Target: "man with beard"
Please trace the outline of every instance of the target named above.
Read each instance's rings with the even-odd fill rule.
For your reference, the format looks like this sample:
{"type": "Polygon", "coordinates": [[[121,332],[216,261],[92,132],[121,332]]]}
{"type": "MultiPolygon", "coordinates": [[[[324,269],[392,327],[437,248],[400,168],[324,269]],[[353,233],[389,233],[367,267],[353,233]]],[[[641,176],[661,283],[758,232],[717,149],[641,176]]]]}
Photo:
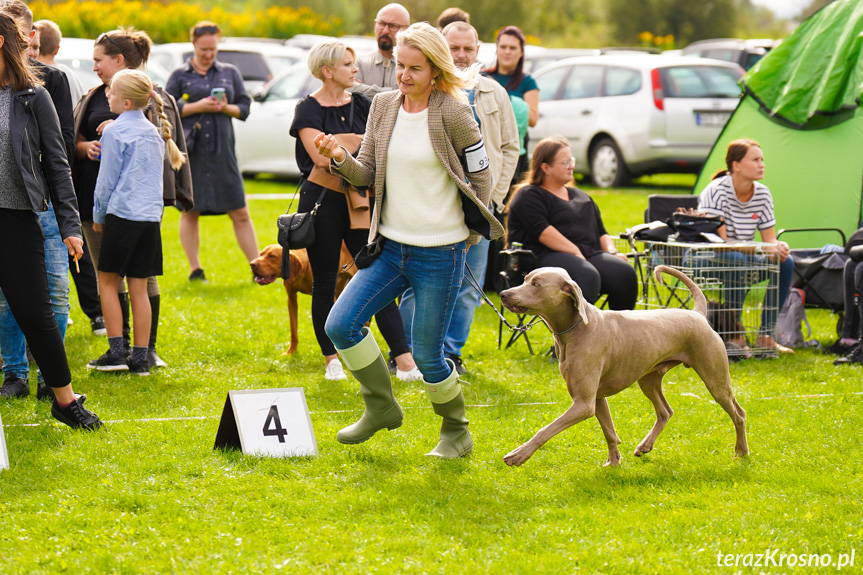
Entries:
{"type": "Polygon", "coordinates": [[[378,47],[377,51],[357,59],[356,65],[359,69],[355,78],[357,83],[352,90],[372,98],[375,94],[396,89],[398,85],[396,78],[396,67],[393,61],[393,52],[396,34],[410,25],[410,16],[408,10],[399,3],[391,3],[380,9],[374,22],[374,31],[378,47]]]}

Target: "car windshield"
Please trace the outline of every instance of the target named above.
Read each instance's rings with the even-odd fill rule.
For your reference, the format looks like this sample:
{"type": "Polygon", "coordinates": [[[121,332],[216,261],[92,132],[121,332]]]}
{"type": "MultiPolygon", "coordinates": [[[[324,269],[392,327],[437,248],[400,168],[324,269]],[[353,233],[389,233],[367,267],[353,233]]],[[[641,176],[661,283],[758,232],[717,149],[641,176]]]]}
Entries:
{"type": "Polygon", "coordinates": [[[280,55],[270,55],[265,57],[272,68],[272,72],[274,76],[278,76],[287,71],[292,66],[297,63],[300,59],[299,57],[280,55]]]}
{"type": "Polygon", "coordinates": [[[743,74],[739,69],[723,67],[703,66],[677,66],[673,67],[659,68],[664,97],[669,98],[738,98],[741,90],[738,83],[743,74]]]}
{"type": "Polygon", "coordinates": [[[303,98],[320,85],[320,81],[312,77],[305,63],[296,66],[284,76],[280,79],[274,82],[267,92],[267,101],[279,100],[296,99],[303,98]]]}

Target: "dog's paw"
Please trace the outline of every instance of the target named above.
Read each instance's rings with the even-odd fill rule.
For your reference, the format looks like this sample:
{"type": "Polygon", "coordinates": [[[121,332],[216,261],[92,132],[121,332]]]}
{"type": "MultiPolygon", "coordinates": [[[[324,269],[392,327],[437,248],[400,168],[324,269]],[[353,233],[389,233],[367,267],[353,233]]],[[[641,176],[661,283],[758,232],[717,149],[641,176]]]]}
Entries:
{"type": "Polygon", "coordinates": [[[621,462],[621,456],[618,452],[616,455],[610,455],[607,461],[603,465],[603,467],[613,467],[615,468],[619,466],[621,462]]]}
{"type": "Polygon", "coordinates": [[[297,350],[297,346],[293,345],[286,350],[282,353],[283,356],[287,356],[295,354],[297,350]]]}
{"type": "Polygon", "coordinates": [[[644,454],[648,453],[652,450],[652,446],[648,446],[644,444],[639,444],[636,449],[634,453],[634,456],[639,457],[644,454]]]}

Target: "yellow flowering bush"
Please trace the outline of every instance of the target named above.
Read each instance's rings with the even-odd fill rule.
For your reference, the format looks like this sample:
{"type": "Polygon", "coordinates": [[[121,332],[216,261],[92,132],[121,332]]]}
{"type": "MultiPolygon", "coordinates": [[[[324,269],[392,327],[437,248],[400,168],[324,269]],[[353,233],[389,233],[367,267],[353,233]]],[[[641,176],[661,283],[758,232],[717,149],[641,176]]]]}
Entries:
{"type": "Polygon", "coordinates": [[[225,36],[238,36],[288,38],[300,33],[340,35],[342,22],[337,18],[326,19],[308,7],[295,8],[278,6],[252,12],[231,12],[218,7],[207,9],[195,4],[162,0],[134,1],[114,0],[108,2],[68,0],[52,4],[42,0],[37,0],[29,4],[35,19],[48,19],[56,22],[65,37],[96,38],[100,33],[114,29],[118,26],[130,26],[147,32],[155,43],[189,41],[189,29],[199,20],[210,20],[219,24],[225,36]]]}

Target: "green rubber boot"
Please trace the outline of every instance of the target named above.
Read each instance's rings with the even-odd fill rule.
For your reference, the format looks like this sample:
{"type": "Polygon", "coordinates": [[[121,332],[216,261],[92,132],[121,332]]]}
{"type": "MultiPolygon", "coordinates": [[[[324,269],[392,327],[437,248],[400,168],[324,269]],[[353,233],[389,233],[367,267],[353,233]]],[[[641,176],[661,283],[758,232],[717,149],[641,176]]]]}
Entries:
{"type": "Polygon", "coordinates": [[[365,410],[359,421],[337,432],[337,440],[344,444],[357,444],[367,441],[378,431],[385,428],[392,430],[401,426],[403,419],[403,412],[395,398],[386,361],[380,351],[377,343],[367,327],[363,327],[364,340],[347,350],[338,350],[345,365],[360,383],[365,406],[365,410]]]}
{"type": "Polygon", "coordinates": [[[468,430],[468,421],[465,416],[465,405],[461,386],[458,380],[458,373],[453,362],[447,358],[447,363],[452,369],[452,373],[444,381],[434,384],[430,384],[424,381],[427,393],[432,404],[434,412],[443,418],[441,426],[439,443],[431,452],[425,455],[447,459],[455,459],[467,455],[472,450],[473,444],[471,436],[468,430]]]}

